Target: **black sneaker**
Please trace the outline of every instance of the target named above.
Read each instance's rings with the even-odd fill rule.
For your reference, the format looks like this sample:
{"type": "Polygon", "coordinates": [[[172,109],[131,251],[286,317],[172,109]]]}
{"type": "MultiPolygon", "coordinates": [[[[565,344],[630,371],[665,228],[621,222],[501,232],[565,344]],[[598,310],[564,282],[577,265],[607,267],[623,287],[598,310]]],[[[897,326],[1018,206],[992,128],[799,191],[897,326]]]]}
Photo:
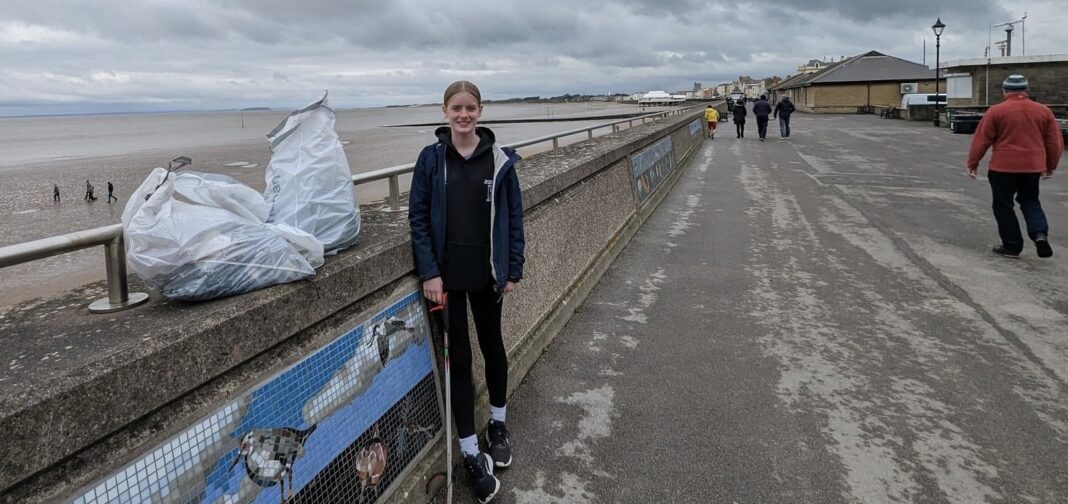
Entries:
{"type": "Polygon", "coordinates": [[[1053,256],[1053,251],[1047,239],[1043,238],[1038,238],[1035,242],[1038,257],[1043,258],[1047,258],[1053,256]]]}
{"type": "Polygon", "coordinates": [[[510,466],[512,462],[512,458],[510,444],[510,435],[506,427],[505,423],[490,420],[486,430],[486,437],[489,448],[488,451],[492,458],[496,467],[501,468],[506,468],[510,466]]]}
{"type": "Polygon", "coordinates": [[[1013,258],[1019,258],[1020,251],[1011,251],[1007,249],[1003,246],[997,246],[992,248],[992,252],[996,254],[1004,257],[1013,258]]]}
{"type": "Polygon", "coordinates": [[[489,455],[485,453],[480,453],[477,455],[465,455],[463,465],[471,481],[475,495],[481,504],[485,504],[489,502],[494,498],[498,491],[500,486],[500,482],[493,474],[493,462],[489,455]]]}

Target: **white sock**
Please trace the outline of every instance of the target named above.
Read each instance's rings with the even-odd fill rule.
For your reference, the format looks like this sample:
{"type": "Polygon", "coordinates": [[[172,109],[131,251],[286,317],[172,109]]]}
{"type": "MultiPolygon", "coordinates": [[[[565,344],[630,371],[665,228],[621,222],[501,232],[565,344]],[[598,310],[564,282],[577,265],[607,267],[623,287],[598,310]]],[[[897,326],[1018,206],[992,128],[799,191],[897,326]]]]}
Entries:
{"type": "Polygon", "coordinates": [[[471,435],[471,436],[460,438],[459,442],[461,450],[465,455],[478,455],[480,452],[478,442],[477,435],[471,435]]]}
{"type": "Polygon", "coordinates": [[[491,419],[498,422],[504,423],[506,419],[506,412],[507,406],[498,407],[490,405],[491,419]]]}

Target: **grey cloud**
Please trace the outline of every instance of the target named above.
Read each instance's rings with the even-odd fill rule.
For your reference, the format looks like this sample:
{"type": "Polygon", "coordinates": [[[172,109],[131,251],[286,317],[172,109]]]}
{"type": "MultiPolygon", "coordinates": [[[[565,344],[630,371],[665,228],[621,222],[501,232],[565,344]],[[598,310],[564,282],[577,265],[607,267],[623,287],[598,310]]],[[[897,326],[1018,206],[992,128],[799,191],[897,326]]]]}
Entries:
{"type": "MultiPolygon", "coordinates": [[[[352,1],[322,0],[203,0],[191,5],[183,0],[85,3],[73,0],[4,0],[0,16],[0,101],[11,103],[100,102],[172,103],[204,108],[221,108],[249,97],[268,105],[301,104],[309,90],[328,88],[339,106],[385,105],[408,99],[432,103],[446,84],[466,75],[485,87],[487,95],[548,95],[566,92],[633,91],[653,88],[688,89],[696,79],[710,85],[744,74],[785,76],[809,58],[849,56],[872,49],[918,61],[933,18],[940,12],[947,27],[941,54],[944,59],[980,56],[986,41],[986,23],[1009,18],[1003,3],[993,0],[964,1],[784,0],[732,3],[691,0],[605,0],[600,2],[476,0],[444,2],[437,0],[352,1]],[[27,23],[83,35],[77,40],[4,42],[5,23],[27,23]]],[[[1029,18],[1027,51],[1068,47],[1065,33],[1051,29],[1036,38],[1029,18]]]]}

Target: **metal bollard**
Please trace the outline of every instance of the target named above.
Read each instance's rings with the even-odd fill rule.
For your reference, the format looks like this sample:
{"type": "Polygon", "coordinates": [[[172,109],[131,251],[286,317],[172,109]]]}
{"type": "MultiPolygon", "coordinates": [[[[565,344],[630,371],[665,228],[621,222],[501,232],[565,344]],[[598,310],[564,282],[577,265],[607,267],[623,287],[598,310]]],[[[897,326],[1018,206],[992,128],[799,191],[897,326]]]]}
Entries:
{"type": "Polygon", "coordinates": [[[592,128],[588,130],[587,129],[588,139],[593,139],[594,135],[593,134],[593,130],[592,128]]]}
{"type": "Polygon", "coordinates": [[[104,245],[108,294],[107,298],[97,300],[89,305],[89,311],[95,314],[116,312],[136,306],[146,302],[149,298],[147,293],[137,292],[130,294],[128,290],[124,238],[124,233],[119,233],[118,236],[104,245]]]}
{"type": "Polygon", "coordinates": [[[555,137],[552,140],[553,146],[553,150],[557,150],[559,146],[558,139],[559,138],[555,137]]]}
{"type": "Polygon", "coordinates": [[[399,175],[393,175],[389,177],[389,189],[390,191],[388,199],[391,211],[397,211],[401,210],[399,201],[400,197],[399,180],[399,175]]]}

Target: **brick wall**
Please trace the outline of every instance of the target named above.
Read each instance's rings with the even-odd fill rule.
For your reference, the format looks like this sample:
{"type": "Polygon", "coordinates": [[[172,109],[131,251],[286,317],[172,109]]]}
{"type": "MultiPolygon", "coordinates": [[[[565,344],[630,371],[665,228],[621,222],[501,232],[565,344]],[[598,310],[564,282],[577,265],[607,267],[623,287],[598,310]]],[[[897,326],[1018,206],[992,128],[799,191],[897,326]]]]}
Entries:
{"type": "MultiPolygon", "coordinates": [[[[856,107],[867,105],[878,107],[900,107],[901,99],[900,86],[901,82],[889,82],[837,84],[817,84],[809,88],[809,100],[806,104],[810,112],[846,112],[855,111],[856,107]]],[[[919,81],[918,93],[935,93],[934,79],[926,81],[919,81]]],[[[945,93],[945,82],[939,87],[945,93]]]]}

